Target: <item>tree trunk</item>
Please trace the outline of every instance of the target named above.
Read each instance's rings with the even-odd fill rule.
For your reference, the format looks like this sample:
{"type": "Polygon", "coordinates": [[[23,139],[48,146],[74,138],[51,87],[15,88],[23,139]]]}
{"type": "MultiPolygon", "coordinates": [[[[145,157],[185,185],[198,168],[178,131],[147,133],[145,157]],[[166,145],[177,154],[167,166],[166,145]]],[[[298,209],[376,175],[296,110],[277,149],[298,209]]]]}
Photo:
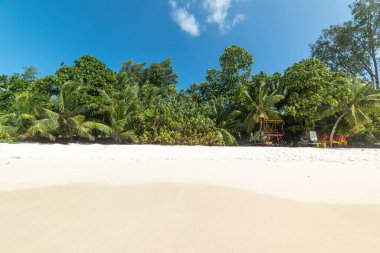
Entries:
{"type": "Polygon", "coordinates": [[[263,125],[262,118],[260,118],[259,122],[260,120],[260,127],[258,132],[259,134],[260,140],[262,138],[263,141],[266,141],[264,140],[265,136],[262,136],[262,129],[263,125]]]}
{"type": "Polygon", "coordinates": [[[333,138],[337,127],[340,122],[346,114],[342,114],[337,120],[335,123],[331,132],[329,142],[330,148],[333,148],[333,138]]]}
{"type": "Polygon", "coordinates": [[[375,89],[380,89],[380,85],[379,74],[377,58],[376,49],[377,49],[376,36],[376,31],[373,31],[372,27],[373,19],[372,15],[369,13],[368,17],[367,30],[369,42],[369,49],[370,57],[372,58],[374,70],[373,71],[373,78],[372,78],[375,84],[375,89]]]}
{"type": "Polygon", "coordinates": [[[262,119],[261,117],[259,121],[260,123],[259,134],[261,134],[263,124],[262,119]]]}
{"type": "Polygon", "coordinates": [[[372,46],[371,51],[374,67],[374,80],[375,84],[376,88],[375,86],[376,89],[380,89],[380,85],[379,74],[378,64],[376,56],[376,52],[375,47],[374,49],[372,46]]]}
{"type": "Polygon", "coordinates": [[[376,59],[376,56],[374,62],[375,73],[375,77],[376,89],[380,89],[380,83],[379,76],[378,63],[376,59]]]}

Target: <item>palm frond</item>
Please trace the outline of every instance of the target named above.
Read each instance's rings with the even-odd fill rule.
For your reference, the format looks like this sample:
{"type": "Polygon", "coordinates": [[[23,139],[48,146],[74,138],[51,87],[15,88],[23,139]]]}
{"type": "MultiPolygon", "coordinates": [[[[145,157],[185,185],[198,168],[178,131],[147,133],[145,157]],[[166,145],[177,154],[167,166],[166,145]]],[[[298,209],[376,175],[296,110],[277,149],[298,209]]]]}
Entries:
{"type": "Polygon", "coordinates": [[[221,129],[219,130],[222,136],[226,146],[237,146],[238,144],[238,143],[235,137],[230,133],[226,130],[225,129],[221,129]]]}
{"type": "Polygon", "coordinates": [[[126,131],[122,133],[120,133],[120,137],[121,135],[123,139],[126,140],[132,141],[134,143],[138,143],[138,138],[134,131],[132,130],[128,130],[130,131],[126,131]]]}
{"type": "Polygon", "coordinates": [[[41,119],[43,120],[38,120],[30,127],[28,129],[24,135],[23,134],[23,138],[27,138],[39,136],[50,139],[51,140],[55,140],[55,136],[54,135],[55,131],[59,128],[59,125],[57,121],[52,119],[41,119]]]}
{"type": "Polygon", "coordinates": [[[113,132],[112,128],[102,123],[98,122],[90,121],[88,121],[82,124],[82,126],[86,128],[89,132],[95,130],[96,130],[109,136],[110,136],[113,132]]]}
{"type": "Polygon", "coordinates": [[[267,99],[264,100],[264,107],[265,107],[269,108],[274,106],[284,99],[284,96],[282,95],[274,95],[272,96],[268,96],[267,99]]]}

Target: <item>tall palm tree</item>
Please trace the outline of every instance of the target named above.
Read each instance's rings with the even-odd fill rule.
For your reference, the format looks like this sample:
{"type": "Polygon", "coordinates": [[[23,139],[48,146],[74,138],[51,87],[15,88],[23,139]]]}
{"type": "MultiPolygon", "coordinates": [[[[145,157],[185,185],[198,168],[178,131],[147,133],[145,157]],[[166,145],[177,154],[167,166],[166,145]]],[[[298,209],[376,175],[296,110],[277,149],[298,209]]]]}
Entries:
{"type": "Polygon", "coordinates": [[[330,147],[333,147],[333,138],[336,130],[340,122],[343,120],[350,126],[352,131],[355,133],[359,132],[364,125],[372,121],[369,115],[370,113],[379,112],[380,108],[380,93],[373,91],[373,87],[362,82],[361,80],[355,78],[348,80],[348,84],[350,89],[350,94],[339,102],[336,106],[329,108],[322,113],[323,116],[331,116],[335,115],[337,118],[331,132],[329,140],[330,147]]]}
{"type": "Polygon", "coordinates": [[[122,91],[114,93],[110,95],[105,92],[106,91],[101,91],[100,93],[107,103],[106,110],[108,112],[110,120],[110,126],[113,131],[111,137],[117,142],[122,143],[126,141],[131,141],[134,143],[138,143],[138,138],[135,133],[132,126],[136,119],[140,118],[140,105],[138,99],[139,85],[129,85],[124,87],[122,91]]]}
{"type": "Polygon", "coordinates": [[[259,124],[259,134],[262,130],[264,120],[273,119],[279,119],[280,115],[279,111],[275,107],[275,105],[285,98],[283,97],[285,96],[277,94],[277,91],[275,90],[270,93],[267,91],[265,82],[261,82],[251,94],[248,90],[244,90],[241,94],[243,98],[244,104],[246,108],[249,112],[244,121],[248,132],[251,133],[254,128],[256,124],[259,124]]]}

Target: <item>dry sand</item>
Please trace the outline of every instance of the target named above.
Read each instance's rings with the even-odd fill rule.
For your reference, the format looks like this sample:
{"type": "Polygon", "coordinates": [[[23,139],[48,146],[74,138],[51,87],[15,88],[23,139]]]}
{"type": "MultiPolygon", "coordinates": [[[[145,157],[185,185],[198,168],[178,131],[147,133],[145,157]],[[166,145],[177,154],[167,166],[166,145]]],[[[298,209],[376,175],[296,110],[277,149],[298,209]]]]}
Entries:
{"type": "Polygon", "coordinates": [[[134,253],[163,252],[194,252],[321,253],[380,253],[380,150],[364,149],[327,150],[308,148],[300,149],[278,148],[228,148],[139,146],[63,145],[0,144],[0,252],[34,253],[57,252],[130,252],[134,253]]]}

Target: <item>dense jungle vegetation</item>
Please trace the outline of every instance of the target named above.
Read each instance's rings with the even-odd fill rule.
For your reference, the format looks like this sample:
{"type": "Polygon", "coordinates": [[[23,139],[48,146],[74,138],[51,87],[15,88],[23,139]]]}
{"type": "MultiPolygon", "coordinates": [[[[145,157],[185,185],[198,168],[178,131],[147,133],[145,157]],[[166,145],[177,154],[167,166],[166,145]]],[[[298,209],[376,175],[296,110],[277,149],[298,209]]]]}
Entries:
{"type": "Polygon", "coordinates": [[[285,123],[286,140],[289,145],[298,145],[311,129],[319,133],[348,135],[352,145],[366,145],[377,142],[380,137],[380,93],[378,64],[380,56],[380,3],[376,0],[359,0],[351,5],[352,21],[325,29],[320,37],[311,47],[311,57],[296,63],[281,73],[270,75],[263,72],[253,74],[254,60],[252,55],[241,47],[234,45],[226,49],[219,59],[221,66],[207,71],[204,83],[192,84],[187,90],[178,90],[176,86],[178,77],[169,59],[149,65],[131,60],[124,62],[118,72],[107,68],[105,63],[92,56],[82,56],[71,65],[62,64],[54,75],[38,78],[38,70],[32,66],[24,68],[24,74],[0,75],[0,141],[77,142],[93,142],[127,144],[233,145],[261,143],[263,137],[262,130],[264,121],[270,119],[283,119],[285,123]]]}

